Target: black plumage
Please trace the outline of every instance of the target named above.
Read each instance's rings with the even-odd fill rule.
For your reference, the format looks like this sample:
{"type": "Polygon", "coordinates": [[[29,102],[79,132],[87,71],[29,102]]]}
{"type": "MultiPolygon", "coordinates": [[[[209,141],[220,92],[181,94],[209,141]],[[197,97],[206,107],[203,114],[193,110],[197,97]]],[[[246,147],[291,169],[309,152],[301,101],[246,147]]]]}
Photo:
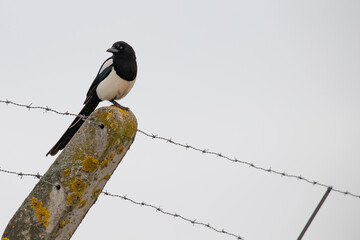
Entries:
{"type": "MultiPolygon", "coordinates": [[[[124,97],[131,89],[136,80],[137,70],[136,56],[132,47],[125,42],[120,41],[114,43],[107,51],[113,54],[113,56],[105,60],[105,61],[100,68],[97,75],[89,89],[85,100],[83,109],[80,111],[79,115],[88,116],[93,112],[101,101],[106,100],[123,109],[128,109],[114,101],[124,97]]],[[[65,147],[84,122],[84,119],[80,117],[76,117],[69,127],[60,139],[46,155],[54,155],[65,147]]]]}

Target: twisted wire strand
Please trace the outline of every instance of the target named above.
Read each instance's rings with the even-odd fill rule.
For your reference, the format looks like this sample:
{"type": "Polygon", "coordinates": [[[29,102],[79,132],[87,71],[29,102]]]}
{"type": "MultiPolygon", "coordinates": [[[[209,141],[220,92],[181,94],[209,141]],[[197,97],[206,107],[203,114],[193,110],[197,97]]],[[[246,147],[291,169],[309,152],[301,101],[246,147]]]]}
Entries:
{"type": "Polygon", "coordinates": [[[272,169],[271,167],[267,168],[259,166],[253,163],[237,159],[236,157],[232,158],[223,154],[219,152],[210,151],[210,150],[192,146],[188,144],[185,144],[172,140],[172,138],[168,138],[156,135],[157,134],[150,134],[145,132],[141,130],[137,130],[142,134],[153,139],[158,139],[174,145],[182,147],[186,149],[189,149],[205,154],[213,155],[227,160],[232,162],[246,165],[251,168],[265,172],[269,173],[273,173],[282,177],[291,178],[303,181],[310,184],[315,185],[326,188],[332,187],[332,191],[357,198],[360,198],[360,194],[355,194],[348,191],[337,189],[329,185],[318,182],[320,181],[311,180],[300,175],[290,174],[280,171],[272,169]]]}
{"type": "MultiPolygon", "coordinates": [[[[176,213],[172,213],[164,210],[160,207],[156,207],[155,205],[137,201],[130,198],[125,195],[123,195],[113,194],[106,191],[101,192],[107,196],[119,198],[130,202],[136,205],[144,206],[155,209],[157,211],[166,215],[172,216],[176,218],[179,218],[194,225],[200,225],[208,228],[209,229],[214,231],[220,233],[230,236],[237,238],[235,239],[243,240],[243,238],[239,236],[241,235],[236,235],[233,233],[229,232],[224,229],[220,230],[220,229],[214,227],[208,223],[207,224],[196,220],[192,220],[181,215],[176,213]]],[[[19,176],[22,180],[22,177],[33,177],[45,182],[46,183],[56,187],[61,186],[50,182],[43,179],[43,175],[38,174],[40,173],[35,174],[29,173],[17,172],[4,169],[0,167],[0,172],[2,172],[19,176]]]]}
{"type": "MultiPolygon", "coordinates": [[[[168,138],[148,133],[139,129],[137,131],[146,136],[150,138],[164,141],[167,143],[182,147],[186,149],[190,149],[201,153],[216,156],[220,158],[225,159],[234,163],[242,164],[254,169],[261,171],[278,175],[282,177],[295,179],[314,185],[322,187],[327,188],[331,187],[333,192],[341,193],[342,194],[360,199],[360,194],[356,194],[347,190],[338,189],[330,185],[325,184],[315,180],[311,180],[301,175],[290,174],[283,171],[274,170],[270,167],[268,168],[260,166],[248,161],[240,160],[235,157],[230,157],[219,152],[211,151],[207,149],[204,149],[187,144],[182,143],[172,140],[172,138],[168,138]]],[[[52,109],[48,107],[37,106],[33,106],[32,103],[28,104],[22,104],[18,103],[8,100],[0,100],[0,103],[3,103],[7,105],[14,105],[20,107],[24,107],[28,109],[40,109],[46,112],[53,112],[60,115],[68,115],[83,118],[84,120],[88,118],[84,115],[80,115],[67,112],[60,112],[56,110],[52,109]]]]}
{"type": "Polygon", "coordinates": [[[125,195],[122,195],[112,194],[106,191],[101,192],[105,195],[113,197],[121,198],[122,199],[130,202],[137,205],[144,206],[151,208],[166,215],[173,216],[171,217],[179,218],[194,225],[198,225],[203,226],[219,233],[220,233],[231,236],[237,238],[235,239],[243,240],[243,238],[239,235],[229,232],[224,229],[219,229],[214,227],[209,223],[205,223],[201,222],[196,219],[192,220],[188,218],[176,213],[172,213],[154,205],[146,203],[147,202],[141,202],[134,200],[130,198],[125,195]]]}
{"type": "Polygon", "coordinates": [[[6,173],[14,175],[16,175],[22,179],[22,177],[33,177],[39,179],[39,180],[56,187],[59,185],[50,182],[44,179],[43,180],[43,175],[38,174],[40,173],[35,174],[29,173],[18,172],[2,169],[0,166],[0,171],[6,173]]]}

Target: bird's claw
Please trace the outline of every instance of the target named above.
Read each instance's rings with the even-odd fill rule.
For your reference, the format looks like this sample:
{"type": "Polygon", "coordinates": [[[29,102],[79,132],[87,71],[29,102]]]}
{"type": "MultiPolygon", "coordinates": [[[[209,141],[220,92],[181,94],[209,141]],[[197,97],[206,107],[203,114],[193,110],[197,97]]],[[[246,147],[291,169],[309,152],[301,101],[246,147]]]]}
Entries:
{"type": "Polygon", "coordinates": [[[129,109],[130,108],[121,105],[114,100],[109,101],[114,104],[112,105],[115,106],[125,111],[128,111],[129,109]]]}

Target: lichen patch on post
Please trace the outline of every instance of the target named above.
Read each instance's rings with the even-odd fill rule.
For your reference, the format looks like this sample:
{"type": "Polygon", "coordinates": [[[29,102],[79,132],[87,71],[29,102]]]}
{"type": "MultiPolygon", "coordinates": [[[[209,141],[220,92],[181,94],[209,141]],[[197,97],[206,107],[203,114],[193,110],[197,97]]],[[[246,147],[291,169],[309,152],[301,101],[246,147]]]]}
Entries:
{"type": "Polygon", "coordinates": [[[92,197],[92,199],[96,199],[101,193],[101,189],[96,187],[97,186],[95,186],[92,191],[91,199],[92,197]]]}
{"type": "Polygon", "coordinates": [[[105,180],[109,180],[111,176],[111,174],[106,174],[108,175],[103,176],[99,181],[105,180]]]}
{"type": "Polygon", "coordinates": [[[63,170],[63,172],[64,176],[68,176],[70,174],[70,170],[68,169],[67,169],[63,170]]]}
{"type": "Polygon", "coordinates": [[[109,124],[111,128],[115,131],[119,128],[119,126],[118,122],[110,122],[109,124]]]}
{"type": "Polygon", "coordinates": [[[85,200],[81,201],[78,205],[79,208],[82,208],[86,205],[87,201],[88,200],[85,200]]]}
{"type": "Polygon", "coordinates": [[[124,116],[128,116],[127,115],[126,111],[125,111],[122,109],[116,106],[110,106],[116,108],[122,112],[124,116]]]}
{"type": "Polygon", "coordinates": [[[67,225],[70,221],[70,219],[66,219],[64,220],[59,223],[59,227],[57,231],[58,232],[67,225]]]}
{"type": "Polygon", "coordinates": [[[43,206],[43,202],[34,197],[33,197],[30,204],[35,212],[37,218],[37,222],[39,222],[43,223],[44,227],[47,227],[49,224],[50,213],[49,210],[44,207],[43,206]]]}
{"type": "Polygon", "coordinates": [[[119,155],[123,152],[125,147],[123,146],[122,146],[118,148],[116,153],[119,155]]]}
{"type": "Polygon", "coordinates": [[[112,112],[106,112],[105,117],[106,121],[107,119],[108,121],[113,114],[112,112]]]}
{"type": "Polygon", "coordinates": [[[68,206],[72,206],[80,203],[81,200],[83,195],[82,192],[74,192],[76,193],[71,193],[71,194],[67,196],[67,204],[68,206]]]}
{"type": "Polygon", "coordinates": [[[74,192],[82,192],[86,189],[87,185],[82,179],[75,177],[75,178],[71,185],[71,190],[74,192]]]}
{"type": "Polygon", "coordinates": [[[109,160],[107,159],[103,161],[101,165],[101,169],[102,169],[108,166],[109,162],[109,160]]]}
{"type": "Polygon", "coordinates": [[[87,188],[87,185],[85,181],[79,178],[75,177],[75,178],[71,184],[70,187],[70,189],[72,193],[67,196],[67,205],[70,206],[76,205],[80,206],[83,195],[83,191],[87,188]]]}
{"type": "Polygon", "coordinates": [[[91,173],[95,171],[99,165],[99,161],[98,160],[91,156],[87,156],[83,161],[83,162],[82,166],[84,171],[87,172],[91,172],[91,173]]]}
{"type": "Polygon", "coordinates": [[[113,159],[115,155],[114,153],[110,153],[106,156],[105,160],[101,163],[101,169],[103,169],[103,168],[108,166],[109,162],[111,162],[113,159]]]}
{"type": "Polygon", "coordinates": [[[76,153],[73,153],[73,156],[74,160],[84,160],[85,158],[84,154],[80,149],[76,149],[78,150],[74,152],[76,153]]]}

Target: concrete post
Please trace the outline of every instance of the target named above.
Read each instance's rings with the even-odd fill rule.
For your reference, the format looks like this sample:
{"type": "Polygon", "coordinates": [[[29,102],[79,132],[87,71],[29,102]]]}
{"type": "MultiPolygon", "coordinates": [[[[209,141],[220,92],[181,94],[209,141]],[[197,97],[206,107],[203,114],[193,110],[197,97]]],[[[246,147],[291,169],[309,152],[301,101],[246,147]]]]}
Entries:
{"type": "Polygon", "coordinates": [[[10,221],[5,230],[1,240],[44,240],[57,239],[61,240],[70,239],[81,222],[102,191],[105,185],[133,142],[137,131],[137,121],[132,111],[125,111],[115,106],[100,108],[93,112],[48,170],[26,199],[10,221]]]}

